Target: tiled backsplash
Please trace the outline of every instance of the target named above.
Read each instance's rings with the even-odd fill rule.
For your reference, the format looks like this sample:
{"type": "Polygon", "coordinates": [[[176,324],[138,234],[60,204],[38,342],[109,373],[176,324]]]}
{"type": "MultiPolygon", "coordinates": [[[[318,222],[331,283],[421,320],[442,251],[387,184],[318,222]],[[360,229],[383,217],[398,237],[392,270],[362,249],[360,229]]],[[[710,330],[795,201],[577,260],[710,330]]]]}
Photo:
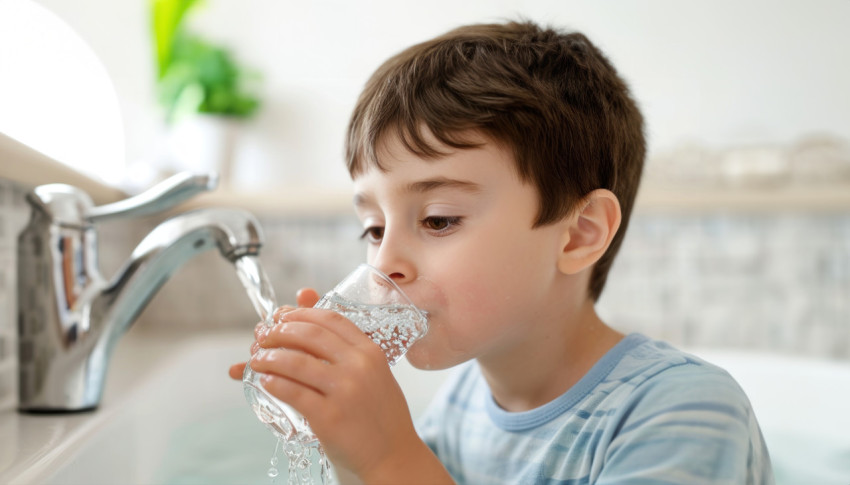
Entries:
{"type": "Polygon", "coordinates": [[[812,355],[850,358],[850,214],[777,214],[752,215],[703,215],[699,216],[639,215],[633,219],[620,254],[615,262],[599,306],[600,312],[622,330],[637,330],[678,344],[707,346],[733,346],[812,355]]]}
{"type": "MultiPolygon", "coordinates": [[[[600,312],[619,330],[638,331],[682,345],[732,346],[850,359],[850,214],[811,214],[705,215],[635,215],[599,305],[600,312]]],[[[297,288],[308,285],[324,292],[364,258],[365,248],[357,238],[360,228],[350,216],[319,219],[263,219],[266,241],[261,258],[281,302],[292,302],[297,288]]],[[[257,319],[230,266],[214,253],[206,253],[178,272],[142,315],[143,324],[164,325],[180,322],[202,328],[238,325],[252,326],[257,319]]]]}
{"type": "MultiPolygon", "coordinates": [[[[850,359],[850,211],[844,214],[811,213],[742,215],[702,214],[680,215],[636,214],[599,305],[601,315],[622,331],[638,331],[682,345],[733,346],[850,359]]],[[[352,216],[330,216],[317,218],[267,217],[261,220],[267,240],[260,257],[282,303],[293,301],[295,290],[310,285],[323,293],[364,259],[365,247],[358,239],[360,228],[352,216]]],[[[225,327],[244,327],[248,332],[258,319],[231,265],[212,250],[195,258],[174,274],[142,313],[136,325],[164,327],[183,326],[199,331],[225,327]]],[[[15,378],[16,238],[30,214],[23,198],[27,188],[0,178],[0,409],[8,405],[15,378]]],[[[102,274],[109,279],[143,237],[162,217],[104,223],[98,230],[102,274]]]]}
{"type": "Polygon", "coordinates": [[[15,257],[17,234],[23,226],[29,213],[23,198],[27,188],[0,178],[0,410],[15,406],[17,394],[17,344],[16,315],[16,292],[17,278],[15,257]]]}

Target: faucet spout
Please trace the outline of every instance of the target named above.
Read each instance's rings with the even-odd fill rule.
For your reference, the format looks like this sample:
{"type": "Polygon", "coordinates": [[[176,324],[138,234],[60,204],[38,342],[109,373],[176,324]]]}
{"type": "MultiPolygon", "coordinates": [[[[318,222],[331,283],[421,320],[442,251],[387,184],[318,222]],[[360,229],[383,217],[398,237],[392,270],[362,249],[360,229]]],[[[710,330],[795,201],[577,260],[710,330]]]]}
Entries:
{"type": "MultiPolygon", "coordinates": [[[[216,248],[222,256],[232,262],[249,255],[257,255],[262,243],[262,233],[258,221],[249,212],[227,209],[202,209],[178,215],[161,223],[140,242],[124,265],[110,282],[101,277],[96,268],[96,236],[92,225],[82,218],[78,225],[57,224],[41,206],[36,205],[33,218],[19,239],[19,410],[26,412],[71,412],[95,409],[101,400],[109,359],[116,343],[170,276],[195,255],[216,248]]],[[[70,193],[74,200],[80,200],[78,194],[63,189],[62,194],[70,193]]]]}
{"type": "Polygon", "coordinates": [[[222,256],[232,262],[245,255],[257,255],[262,244],[262,234],[259,224],[252,214],[244,211],[229,209],[201,209],[176,216],[160,224],[139,243],[128,260],[110,284],[92,301],[90,315],[92,326],[99,325],[103,334],[100,339],[107,358],[118,339],[126,332],[150,300],[175,271],[197,254],[216,248],[222,256]]]}

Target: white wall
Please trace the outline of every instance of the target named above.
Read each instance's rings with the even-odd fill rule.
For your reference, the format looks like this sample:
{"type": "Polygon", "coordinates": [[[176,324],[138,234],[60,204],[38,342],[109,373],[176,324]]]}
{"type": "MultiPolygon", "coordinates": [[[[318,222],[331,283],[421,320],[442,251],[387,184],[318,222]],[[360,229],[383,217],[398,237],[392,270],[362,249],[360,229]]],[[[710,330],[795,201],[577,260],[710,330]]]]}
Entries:
{"type": "MultiPolygon", "coordinates": [[[[850,2],[845,0],[773,1],[718,0],[707,2],[672,0],[612,1],[582,0],[433,0],[426,2],[390,0],[352,1],[206,0],[207,7],[196,18],[197,29],[230,44],[244,62],[264,72],[264,109],[253,122],[241,148],[239,183],[267,189],[279,183],[314,183],[320,175],[329,186],[346,186],[349,180],[342,166],[342,142],[348,114],[364,81],[385,58],[412,43],[424,40],[460,24],[524,16],[530,19],[585,31],[609,56],[630,84],[646,115],[651,150],[658,152],[687,140],[716,147],[756,143],[789,143],[806,134],[825,132],[850,139],[850,2]]],[[[153,102],[153,65],[148,36],[147,0],[38,0],[73,25],[102,59],[115,82],[124,115],[129,162],[154,160],[161,129],[153,102]]]]}

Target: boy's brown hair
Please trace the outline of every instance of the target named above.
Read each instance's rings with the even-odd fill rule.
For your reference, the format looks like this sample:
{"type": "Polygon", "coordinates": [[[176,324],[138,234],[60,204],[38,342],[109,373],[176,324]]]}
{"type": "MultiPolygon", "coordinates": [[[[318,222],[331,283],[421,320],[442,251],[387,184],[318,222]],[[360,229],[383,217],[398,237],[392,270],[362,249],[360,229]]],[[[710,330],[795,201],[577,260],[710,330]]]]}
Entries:
{"type": "Polygon", "coordinates": [[[628,88],[606,57],[580,32],[567,33],[525,22],[465,26],[404,50],[381,65],[367,83],[355,107],[348,130],[346,153],[348,169],[354,177],[372,163],[382,169],[375,148],[386,134],[396,134],[407,149],[424,158],[437,158],[444,154],[424,135],[429,130],[443,146],[461,149],[477,146],[466,134],[476,132],[512,150],[520,179],[535,185],[541,201],[534,228],[555,222],[568,215],[592,191],[601,187],[610,190],[619,198],[623,221],[607,252],[595,265],[588,288],[591,299],[598,300],[612,262],[622,242],[640,180],[645,153],[642,115],[631,97],[628,88]]]}

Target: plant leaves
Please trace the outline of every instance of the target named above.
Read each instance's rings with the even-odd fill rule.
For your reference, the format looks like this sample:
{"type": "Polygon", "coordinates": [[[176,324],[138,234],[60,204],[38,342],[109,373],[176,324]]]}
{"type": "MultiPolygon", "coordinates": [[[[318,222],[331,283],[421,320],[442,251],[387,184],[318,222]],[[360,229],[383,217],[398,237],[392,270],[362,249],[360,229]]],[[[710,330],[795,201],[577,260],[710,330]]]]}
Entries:
{"type": "Polygon", "coordinates": [[[228,50],[213,44],[201,37],[188,32],[182,26],[192,6],[197,4],[199,0],[151,0],[153,27],[158,66],[158,81],[157,85],[159,101],[166,109],[166,120],[170,122],[192,112],[199,112],[246,118],[255,112],[261,104],[256,96],[245,92],[242,81],[245,76],[228,50]]]}

